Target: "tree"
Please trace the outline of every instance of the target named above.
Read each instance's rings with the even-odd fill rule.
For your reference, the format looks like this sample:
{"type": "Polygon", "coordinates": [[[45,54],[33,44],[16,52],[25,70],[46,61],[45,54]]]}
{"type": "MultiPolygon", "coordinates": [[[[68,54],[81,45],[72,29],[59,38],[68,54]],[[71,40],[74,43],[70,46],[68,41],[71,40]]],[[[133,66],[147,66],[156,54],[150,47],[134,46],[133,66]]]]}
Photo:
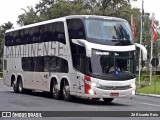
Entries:
{"type": "Polygon", "coordinates": [[[4,23],[4,24],[0,26],[0,71],[2,67],[2,62],[3,48],[3,40],[5,31],[9,29],[13,28],[13,23],[9,22],[8,23],[4,23]]]}
{"type": "Polygon", "coordinates": [[[27,10],[26,10],[22,8],[22,9],[25,13],[22,14],[18,16],[19,20],[16,22],[21,26],[22,26],[30,24],[35,23],[40,21],[40,19],[37,14],[38,12],[34,10],[35,9],[31,6],[32,7],[27,6],[27,10]]]}
{"type": "Polygon", "coordinates": [[[9,22],[5,23],[4,24],[0,26],[0,34],[1,36],[4,35],[5,31],[9,29],[13,28],[13,23],[9,22]]]}
{"type": "MultiPolygon", "coordinates": [[[[97,15],[112,16],[119,17],[125,19],[130,23],[131,19],[131,14],[133,14],[134,19],[135,17],[136,29],[137,33],[135,39],[134,37],[134,41],[139,43],[140,38],[141,22],[141,12],[139,8],[132,8],[130,2],[132,1],[130,0],[57,0],[57,2],[53,2],[56,0],[41,0],[40,2],[36,4],[35,8],[31,7],[27,7],[27,10],[23,9],[24,11],[25,12],[21,15],[19,17],[18,23],[21,25],[26,25],[37,22],[47,20],[65,16],[69,15],[73,15],[78,14],[78,15],[85,14],[92,14],[97,15]]],[[[142,40],[144,45],[147,47],[148,51],[149,54],[150,52],[150,47],[151,31],[150,33],[151,20],[148,13],[145,13],[145,23],[143,32],[143,36],[142,40]]],[[[136,0],[131,0],[134,1],[138,1],[136,0]]],[[[153,48],[156,49],[156,47],[153,48]]],[[[150,56],[151,55],[147,56],[150,57],[150,56]]]]}

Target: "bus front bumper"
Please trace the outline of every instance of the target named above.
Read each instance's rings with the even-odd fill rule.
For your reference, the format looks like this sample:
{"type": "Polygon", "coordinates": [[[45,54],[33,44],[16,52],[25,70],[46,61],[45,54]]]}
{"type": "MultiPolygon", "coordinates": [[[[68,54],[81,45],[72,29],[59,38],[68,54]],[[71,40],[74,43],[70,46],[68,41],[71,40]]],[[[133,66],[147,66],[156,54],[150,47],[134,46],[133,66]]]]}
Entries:
{"type": "Polygon", "coordinates": [[[80,94],[79,92],[78,96],[85,98],[91,98],[89,99],[96,98],[116,98],[120,97],[133,98],[135,95],[135,88],[133,88],[125,90],[104,90],[97,88],[92,88],[93,92],[92,93],[94,94],[80,94]]]}

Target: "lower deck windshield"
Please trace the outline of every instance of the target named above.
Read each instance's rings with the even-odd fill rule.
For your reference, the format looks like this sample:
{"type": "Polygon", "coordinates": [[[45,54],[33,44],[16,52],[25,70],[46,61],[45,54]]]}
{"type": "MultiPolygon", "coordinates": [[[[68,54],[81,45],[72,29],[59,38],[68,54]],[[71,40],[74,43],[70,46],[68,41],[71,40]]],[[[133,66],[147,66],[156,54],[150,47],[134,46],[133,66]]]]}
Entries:
{"type": "Polygon", "coordinates": [[[104,79],[109,80],[127,80],[135,78],[135,74],[134,51],[130,52],[109,52],[103,51],[93,50],[92,55],[89,62],[89,71],[90,75],[104,79]]]}

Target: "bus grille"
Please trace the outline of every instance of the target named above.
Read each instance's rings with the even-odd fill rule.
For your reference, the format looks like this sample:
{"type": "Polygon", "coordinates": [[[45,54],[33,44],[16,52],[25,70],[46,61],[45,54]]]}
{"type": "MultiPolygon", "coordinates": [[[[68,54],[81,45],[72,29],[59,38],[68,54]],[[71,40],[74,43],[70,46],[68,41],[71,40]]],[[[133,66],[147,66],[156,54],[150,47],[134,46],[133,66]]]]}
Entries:
{"type": "Polygon", "coordinates": [[[126,86],[101,86],[97,87],[97,88],[105,90],[126,90],[131,88],[132,87],[128,85],[126,86]]]}

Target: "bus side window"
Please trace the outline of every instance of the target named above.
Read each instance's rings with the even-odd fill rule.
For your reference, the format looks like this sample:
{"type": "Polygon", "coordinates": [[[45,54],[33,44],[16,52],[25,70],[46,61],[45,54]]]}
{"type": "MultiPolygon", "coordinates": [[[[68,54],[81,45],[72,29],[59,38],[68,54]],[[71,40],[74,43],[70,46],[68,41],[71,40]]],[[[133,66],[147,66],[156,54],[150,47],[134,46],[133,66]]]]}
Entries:
{"type": "Polygon", "coordinates": [[[59,24],[55,24],[57,25],[58,35],[57,37],[59,42],[61,42],[65,44],[66,43],[65,38],[64,25],[64,23],[62,22],[57,23],[59,24]]]}
{"type": "Polygon", "coordinates": [[[43,72],[44,70],[44,58],[42,57],[35,57],[34,60],[34,71],[39,72],[43,72]]]}
{"type": "Polygon", "coordinates": [[[52,33],[52,29],[51,24],[46,24],[41,27],[43,27],[41,31],[41,39],[40,37],[41,41],[46,42],[53,40],[52,39],[51,35],[52,33]]]}
{"type": "Polygon", "coordinates": [[[49,56],[45,56],[44,59],[44,72],[49,72],[50,62],[50,57],[49,56]]]}
{"type": "Polygon", "coordinates": [[[5,36],[5,46],[8,46],[9,44],[10,39],[11,37],[11,33],[6,33],[5,36]]]}
{"type": "Polygon", "coordinates": [[[49,31],[51,35],[50,36],[50,41],[56,41],[56,37],[55,34],[56,28],[55,23],[51,23],[49,26],[49,31]]]}
{"type": "Polygon", "coordinates": [[[32,39],[32,43],[36,43],[40,42],[40,38],[39,40],[40,35],[39,26],[37,26],[31,29],[33,29],[32,39]]]}
{"type": "Polygon", "coordinates": [[[24,57],[20,60],[22,60],[22,69],[25,71],[33,71],[34,69],[34,64],[33,57],[26,57],[28,58],[24,57]]]}
{"type": "Polygon", "coordinates": [[[67,20],[68,30],[69,35],[69,39],[85,39],[85,35],[84,28],[82,21],[79,19],[70,19],[72,20],[67,20]]]}
{"type": "Polygon", "coordinates": [[[53,56],[54,57],[50,57],[50,66],[49,70],[54,72],[58,71],[59,67],[58,62],[58,58],[53,56]]]}
{"type": "Polygon", "coordinates": [[[60,71],[58,72],[67,73],[68,73],[69,69],[68,65],[68,61],[64,59],[60,58],[61,59],[60,62],[60,71]]]}
{"type": "Polygon", "coordinates": [[[22,39],[21,39],[23,35],[23,30],[18,30],[20,31],[16,31],[18,32],[16,41],[16,45],[21,45],[22,43],[22,39]]]}
{"type": "Polygon", "coordinates": [[[14,33],[12,32],[11,31],[10,36],[8,40],[8,46],[12,45],[12,44],[14,37],[14,33]]]}
{"type": "Polygon", "coordinates": [[[53,41],[57,41],[62,43],[65,44],[66,44],[65,35],[64,29],[64,25],[63,22],[55,22],[57,23],[52,23],[50,27],[49,26],[49,30],[52,30],[52,35],[49,36],[51,36],[51,40],[53,41]]]}
{"type": "Polygon", "coordinates": [[[11,42],[11,45],[17,45],[17,43],[19,31],[15,31],[14,33],[14,37],[11,42]]]}
{"type": "Polygon", "coordinates": [[[28,33],[28,38],[26,43],[29,44],[33,43],[32,42],[32,41],[34,30],[33,28],[29,28],[28,33]]]}
{"type": "Polygon", "coordinates": [[[22,40],[22,44],[27,44],[28,36],[28,29],[25,29],[23,35],[22,40]]]}

